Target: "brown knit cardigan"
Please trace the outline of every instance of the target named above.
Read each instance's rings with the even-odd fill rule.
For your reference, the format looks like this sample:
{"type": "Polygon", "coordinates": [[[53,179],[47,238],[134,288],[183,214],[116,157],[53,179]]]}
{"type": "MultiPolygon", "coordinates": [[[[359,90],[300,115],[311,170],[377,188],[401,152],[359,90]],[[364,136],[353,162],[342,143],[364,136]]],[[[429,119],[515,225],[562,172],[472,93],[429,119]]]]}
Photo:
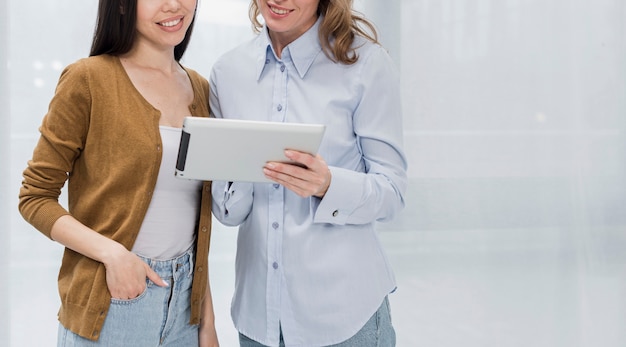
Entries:
{"type": "MultiPolygon", "coordinates": [[[[159,132],[160,112],[148,103],[134,87],[117,57],[102,55],[82,59],[68,66],[62,73],[48,111],[40,128],[41,136],[25,171],[19,195],[19,210],[25,219],[49,238],[54,222],[63,215],[70,214],[85,225],[131,249],[148,208],[156,182],[162,155],[162,144],[159,132]],[[67,180],[68,210],[59,203],[59,197],[67,180]]],[[[57,283],[61,300],[59,320],[66,328],[88,339],[97,340],[108,310],[111,297],[106,285],[104,265],[71,250],[65,249],[57,283]]],[[[211,201],[210,182],[204,182],[202,188],[201,209],[197,232],[194,276],[191,300],[191,324],[198,324],[208,281],[208,258],[211,224],[211,201]]],[[[193,70],[186,69],[194,91],[194,101],[189,107],[190,116],[209,117],[208,97],[209,87],[206,79],[193,70]]]]}

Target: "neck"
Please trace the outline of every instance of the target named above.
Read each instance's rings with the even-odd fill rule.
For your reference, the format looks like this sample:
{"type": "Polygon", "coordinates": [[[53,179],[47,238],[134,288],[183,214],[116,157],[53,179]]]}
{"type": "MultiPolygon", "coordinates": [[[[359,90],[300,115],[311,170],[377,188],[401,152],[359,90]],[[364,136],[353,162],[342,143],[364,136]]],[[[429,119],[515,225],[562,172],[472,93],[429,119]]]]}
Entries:
{"type": "Polygon", "coordinates": [[[311,22],[305,26],[299,28],[295,30],[282,32],[273,31],[268,26],[268,34],[276,55],[280,58],[282,53],[282,50],[288,45],[299,38],[315,25],[318,18],[317,16],[311,20],[311,22]]]}
{"type": "Polygon", "coordinates": [[[149,50],[136,48],[120,56],[121,60],[136,67],[145,69],[158,70],[164,73],[171,73],[178,70],[180,68],[178,63],[174,58],[173,50],[161,51],[149,50]]]}
{"type": "Polygon", "coordinates": [[[278,58],[281,58],[282,52],[282,51],[287,45],[293,41],[294,40],[286,40],[278,35],[277,35],[271,31],[268,31],[269,35],[272,46],[278,58]]]}

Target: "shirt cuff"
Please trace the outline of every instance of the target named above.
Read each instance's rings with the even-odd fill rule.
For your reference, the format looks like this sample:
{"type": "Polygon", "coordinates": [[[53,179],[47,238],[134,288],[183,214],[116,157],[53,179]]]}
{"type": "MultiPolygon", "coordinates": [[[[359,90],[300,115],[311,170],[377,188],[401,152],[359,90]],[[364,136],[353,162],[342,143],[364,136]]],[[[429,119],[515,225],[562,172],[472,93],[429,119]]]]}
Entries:
{"type": "Polygon", "coordinates": [[[328,223],[340,225],[346,224],[349,217],[357,207],[363,193],[365,174],[341,168],[331,167],[330,169],[332,177],[331,183],[325,195],[321,200],[314,215],[314,223],[328,223]]]}

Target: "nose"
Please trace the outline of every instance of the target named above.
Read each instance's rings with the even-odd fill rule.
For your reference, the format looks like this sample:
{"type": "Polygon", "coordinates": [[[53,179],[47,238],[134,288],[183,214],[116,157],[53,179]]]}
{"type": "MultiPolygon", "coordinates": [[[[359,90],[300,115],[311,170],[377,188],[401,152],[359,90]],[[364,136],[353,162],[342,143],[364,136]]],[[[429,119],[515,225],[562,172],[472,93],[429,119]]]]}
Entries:
{"type": "Polygon", "coordinates": [[[180,9],[181,7],[181,5],[180,0],[166,0],[164,1],[163,10],[166,11],[176,11],[180,9]]]}

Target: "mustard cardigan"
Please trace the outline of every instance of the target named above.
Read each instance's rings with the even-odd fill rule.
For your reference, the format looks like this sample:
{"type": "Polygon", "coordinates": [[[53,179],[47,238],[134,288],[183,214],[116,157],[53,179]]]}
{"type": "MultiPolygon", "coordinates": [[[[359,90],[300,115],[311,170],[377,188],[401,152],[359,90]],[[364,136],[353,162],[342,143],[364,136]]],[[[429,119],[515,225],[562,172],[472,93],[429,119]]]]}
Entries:
{"type": "MultiPolygon", "coordinates": [[[[63,215],[70,214],[85,225],[131,249],[148,208],[156,182],[162,155],[162,144],[159,131],[160,112],[148,103],[134,87],[117,57],[102,55],[82,59],[66,67],[60,77],[55,94],[40,128],[40,138],[26,169],[19,195],[19,210],[25,219],[49,238],[54,222],[63,215]],[[68,184],[68,210],[59,204],[58,199],[66,180],[68,184]]],[[[104,265],[66,248],[64,252],[58,279],[58,287],[61,300],[59,319],[63,326],[79,335],[97,341],[108,310],[111,297],[106,284],[104,265]]],[[[196,256],[191,301],[191,324],[198,324],[208,281],[208,255],[211,225],[211,207],[210,182],[203,182],[201,208],[196,237],[196,256]]],[[[190,116],[209,117],[209,87],[207,80],[192,70],[186,69],[194,91],[194,101],[189,107],[190,116]]]]}

